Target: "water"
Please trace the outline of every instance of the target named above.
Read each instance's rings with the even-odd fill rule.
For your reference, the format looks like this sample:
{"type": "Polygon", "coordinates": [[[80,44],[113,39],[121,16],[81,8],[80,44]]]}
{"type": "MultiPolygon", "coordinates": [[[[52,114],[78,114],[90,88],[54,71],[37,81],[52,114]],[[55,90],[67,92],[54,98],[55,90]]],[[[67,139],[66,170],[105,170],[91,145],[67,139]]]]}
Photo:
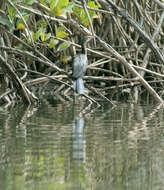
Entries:
{"type": "Polygon", "coordinates": [[[44,100],[42,104],[38,107],[27,107],[20,105],[8,108],[0,107],[0,190],[56,190],[60,189],[67,190],[124,190],[158,190],[163,189],[164,183],[164,111],[162,106],[154,105],[146,105],[120,104],[113,109],[108,105],[86,115],[79,114],[79,107],[68,104],[57,103],[53,101],[44,100]]]}

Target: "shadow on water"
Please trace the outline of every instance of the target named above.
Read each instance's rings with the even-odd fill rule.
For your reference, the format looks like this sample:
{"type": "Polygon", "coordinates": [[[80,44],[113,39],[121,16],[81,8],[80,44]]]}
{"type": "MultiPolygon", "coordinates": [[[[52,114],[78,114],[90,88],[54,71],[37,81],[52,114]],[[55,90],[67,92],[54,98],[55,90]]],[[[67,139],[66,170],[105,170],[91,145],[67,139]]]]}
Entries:
{"type": "Polygon", "coordinates": [[[64,104],[44,99],[42,104],[38,107],[27,107],[19,105],[8,108],[0,108],[0,189],[6,190],[11,189],[19,190],[24,189],[34,190],[33,189],[62,189],[69,190],[96,189],[108,190],[106,189],[148,190],[161,189],[164,184],[163,180],[164,170],[164,142],[163,138],[164,134],[164,118],[162,105],[145,105],[121,104],[113,109],[109,106],[105,106],[98,109],[93,112],[82,112],[78,105],[64,104]]]}

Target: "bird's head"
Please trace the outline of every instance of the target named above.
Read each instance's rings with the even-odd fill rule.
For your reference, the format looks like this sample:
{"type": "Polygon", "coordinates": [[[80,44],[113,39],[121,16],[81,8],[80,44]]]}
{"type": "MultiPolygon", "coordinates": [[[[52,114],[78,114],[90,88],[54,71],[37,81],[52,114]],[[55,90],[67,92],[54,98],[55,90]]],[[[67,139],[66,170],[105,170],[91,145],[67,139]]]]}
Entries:
{"type": "Polygon", "coordinates": [[[87,44],[88,43],[93,39],[95,38],[92,36],[84,36],[83,39],[83,43],[87,44]]]}
{"type": "Polygon", "coordinates": [[[85,55],[86,51],[86,47],[89,42],[95,37],[91,36],[84,36],[81,40],[80,44],[82,48],[82,53],[84,53],[85,55]]]}

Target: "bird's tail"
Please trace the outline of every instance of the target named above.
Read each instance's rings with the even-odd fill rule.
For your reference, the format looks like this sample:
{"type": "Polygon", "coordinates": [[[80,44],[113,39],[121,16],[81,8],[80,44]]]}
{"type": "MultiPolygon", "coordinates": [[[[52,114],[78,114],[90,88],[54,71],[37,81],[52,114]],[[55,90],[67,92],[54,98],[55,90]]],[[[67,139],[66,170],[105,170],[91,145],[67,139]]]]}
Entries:
{"type": "Polygon", "coordinates": [[[76,93],[80,94],[84,94],[84,86],[83,79],[81,78],[79,78],[75,80],[74,83],[73,87],[76,92],[76,93]]]}

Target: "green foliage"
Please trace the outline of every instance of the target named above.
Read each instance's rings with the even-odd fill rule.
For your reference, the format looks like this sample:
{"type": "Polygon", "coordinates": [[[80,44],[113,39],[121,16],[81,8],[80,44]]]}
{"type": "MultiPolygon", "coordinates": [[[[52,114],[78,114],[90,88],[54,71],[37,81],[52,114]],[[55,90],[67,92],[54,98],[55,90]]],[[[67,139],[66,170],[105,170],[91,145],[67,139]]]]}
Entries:
{"type": "Polygon", "coordinates": [[[10,17],[14,17],[16,13],[15,9],[11,6],[9,5],[7,6],[8,10],[8,13],[10,17]]]}
{"type": "Polygon", "coordinates": [[[36,32],[34,36],[34,40],[38,40],[41,35],[41,33],[45,30],[42,28],[38,28],[40,29],[36,32]]]}
{"type": "MultiPolygon", "coordinates": [[[[34,42],[38,40],[40,40],[46,44],[50,48],[56,48],[58,52],[59,51],[61,52],[65,50],[70,46],[70,42],[64,42],[59,44],[59,41],[54,39],[53,36],[55,33],[55,37],[62,39],[63,39],[67,38],[68,34],[64,27],[65,26],[58,26],[56,23],[54,30],[54,34],[52,30],[54,26],[50,26],[51,30],[47,32],[47,29],[50,24],[42,17],[33,25],[29,25],[34,42]]],[[[62,16],[67,17],[67,13],[71,13],[73,12],[85,26],[89,26],[89,22],[84,10],[81,8],[75,7],[75,5],[74,1],[68,0],[40,0],[39,2],[51,10],[51,15],[56,16],[62,16]]],[[[7,26],[12,30],[16,28],[17,29],[25,29],[25,25],[23,19],[22,21],[22,16],[27,24],[30,18],[31,20],[31,17],[29,17],[33,14],[22,9],[19,9],[21,16],[18,13],[14,8],[8,4],[7,3],[8,13],[8,19],[4,19],[0,18],[0,23],[6,26],[7,26]]],[[[12,2],[15,4],[20,3],[24,6],[28,6],[29,9],[30,7],[33,3],[38,2],[38,0],[13,0],[12,2]]],[[[88,2],[88,6],[94,8],[98,8],[98,7],[93,0],[89,0],[88,2]]],[[[95,14],[95,12],[93,11],[89,11],[90,16],[93,21],[95,14]]],[[[70,59],[66,57],[63,59],[65,63],[70,59]]],[[[27,36],[27,41],[30,42],[27,36]]]]}
{"type": "Polygon", "coordinates": [[[21,0],[14,0],[11,2],[16,3],[21,3],[25,1],[21,0]]]}
{"type": "Polygon", "coordinates": [[[69,2],[68,0],[55,0],[57,1],[51,0],[50,4],[50,8],[52,11],[55,7],[62,8],[63,8],[67,6],[69,2]]]}
{"type": "Polygon", "coordinates": [[[60,60],[64,63],[69,63],[67,62],[71,60],[71,56],[61,56],[60,60]]]}
{"type": "Polygon", "coordinates": [[[51,49],[55,47],[55,45],[56,45],[60,42],[58,40],[50,39],[49,46],[47,46],[51,49]]]}
{"type": "Polygon", "coordinates": [[[62,39],[66,38],[67,34],[64,30],[64,27],[57,27],[55,24],[55,29],[56,37],[58,38],[62,38],[62,39]]]}
{"type": "Polygon", "coordinates": [[[65,31],[59,31],[56,35],[56,37],[61,38],[65,38],[67,35],[65,31]]]}
{"type": "Polygon", "coordinates": [[[8,23],[9,21],[10,25],[8,25],[10,29],[11,32],[15,27],[15,23],[14,22],[15,18],[15,14],[16,12],[14,8],[8,5],[7,4],[8,16],[8,23]]]}
{"type": "Polygon", "coordinates": [[[44,5],[44,6],[48,6],[46,2],[44,1],[46,0],[40,0],[40,3],[44,5]]]}
{"type": "Polygon", "coordinates": [[[57,1],[51,0],[49,5],[51,12],[53,16],[66,15],[67,12],[72,12],[72,10],[74,6],[74,2],[69,2],[69,0],[55,0],[57,1]]]}
{"type": "Polygon", "coordinates": [[[36,32],[32,31],[33,37],[33,39],[34,41],[39,39],[40,38],[42,42],[46,41],[51,37],[51,33],[46,34],[48,33],[46,33],[47,23],[45,20],[41,19],[36,23],[37,31],[36,32]]]}
{"type": "Polygon", "coordinates": [[[44,41],[45,41],[45,33],[43,32],[41,32],[41,40],[44,41]]]}
{"type": "Polygon", "coordinates": [[[66,8],[69,2],[68,0],[55,0],[57,1],[51,0],[50,5],[51,13],[55,16],[61,15],[63,13],[62,10],[63,8],[64,10],[65,6],[66,8]]]}
{"type": "Polygon", "coordinates": [[[58,46],[57,51],[63,51],[69,47],[70,46],[70,42],[64,42],[62,43],[58,46]]]}
{"type": "MultiPolygon", "coordinates": [[[[25,29],[25,27],[24,22],[25,21],[26,23],[28,20],[30,15],[31,14],[26,11],[22,10],[20,10],[21,16],[16,11],[12,6],[8,5],[7,4],[8,16],[8,22],[10,22],[10,25],[8,25],[11,31],[15,29],[15,27],[18,29],[25,29]],[[24,20],[23,22],[23,18],[24,20]]],[[[19,2],[21,1],[17,1],[15,2],[19,2]]]]}
{"type": "Polygon", "coordinates": [[[4,18],[0,18],[0,24],[7,26],[9,27],[7,28],[10,28],[12,24],[8,19],[4,18]]]}
{"type": "Polygon", "coordinates": [[[51,33],[47,33],[46,35],[45,33],[45,41],[46,41],[51,37],[51,33]]]}
{"type": "MultiPolygon", "coordinates": [[[[74,10],[74,13],[75,15],[80,21],[84,26],[88,26],[89,24],[89,20],[83,8],[80,8],[75,6],[73,10],[74,10]]],[[[88,7],[92,8],[96,8],[96,9],[100,7],[94,3],[96,2],[92,1],[88,1],[88,7]]],[[[96,15],[94,11],[89,10],[88,12],[90,16],[91,20],[92,22],[93,20],[96,15]]]]}
{"type": "Polygon", "coordinates": [[[39,1],[37,0],[26,0],[25,2],[30,5],[34,3],[37,3],[39,1]]]}
{"type": "Polygon", "coordinates": [[[64,8],[63,12],[64,14],[68,12],[70,12],[71,13],[73,9],[73,8],[75,5],[75,3],[73,2],[69,2],[67,6],[64,8]]]}
{"type": "Polygon", "coordinates": [[[39,19],[41,20],[38,20],[36,24],[37,28],[41,28],[39,27],[44,28],[46,29],[47,25],[47,22],[43,19],[39,19]]]}
{"type": "Polygon", "coordinates": [[[39,2],[36,0],[12,0],[13,3],[19,3],[26,4],[30,5],[36,2],[39,2]]]}

